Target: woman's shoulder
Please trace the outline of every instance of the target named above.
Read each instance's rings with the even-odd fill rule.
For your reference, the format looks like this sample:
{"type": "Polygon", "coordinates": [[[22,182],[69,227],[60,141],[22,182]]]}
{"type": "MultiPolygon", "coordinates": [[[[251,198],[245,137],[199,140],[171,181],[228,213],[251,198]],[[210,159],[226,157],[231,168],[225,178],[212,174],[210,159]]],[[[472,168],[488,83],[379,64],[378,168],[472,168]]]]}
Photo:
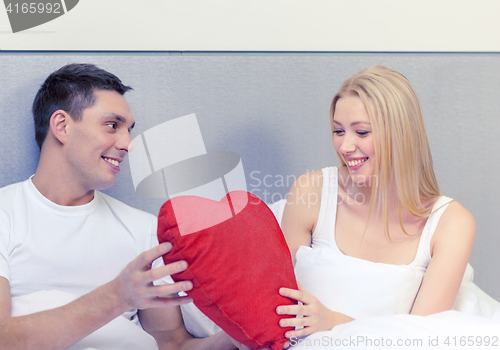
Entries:
{"type": "Polygon", "coordinates": [[[308,191],[314,190],[321,189],[323,184],[323,180],[324,176],[323,169],[317,170],[305,173],[298,177],[296,181],[294,182],[293,187],[308,191]]]}
{"type": "Polygon", "coordinates": [[[458,200],[453,200],[447,204],[447,206],[439,220],[435,233],[433,237],[433,242],[432,246],[441,242],[446,242],[447,245],[452,244],[472,244],[475,234],[476,226],[474,217],[458,200]]]}
{"type": "Polygon", "coordinates": [[[464,225],[467,227],[474,225],[475,227],[475,220],[472,214],[457,200],[452,200],[448,199],[449,201],[445,210],[440,220],[441,221],[461,226],[464,225]]]}
{"type": "Polygon", "coordinates": [[[335,180],[337,183],[337,178],[346,178],[349,174],[347,169],[345,166],[341,167],[332,166],[308,172],[303,174],[295,181],[294,185],[305,187],[316,187],[321,186],[324,179],[329,180],[335,180]]]}
{"type": "Polygon", "coordinates": [[[306,173],[298,177],[290,189],[287,198],[287,205],[291,205],[297,208],[303,208],[299,210],[304,210],[304,206],[308,209],[315,207],[321,202],[322,190],[324,178],[323,170],[320,169],[306,173]]]}

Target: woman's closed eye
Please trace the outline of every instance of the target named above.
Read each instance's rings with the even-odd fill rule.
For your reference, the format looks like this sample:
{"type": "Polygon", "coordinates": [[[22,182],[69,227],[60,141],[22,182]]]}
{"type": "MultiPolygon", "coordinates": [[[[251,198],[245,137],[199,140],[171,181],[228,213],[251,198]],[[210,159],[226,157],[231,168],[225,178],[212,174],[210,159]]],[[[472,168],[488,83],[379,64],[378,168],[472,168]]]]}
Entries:
{"type": "Polygon", "coordinates": [[[356,132],[359,136],[363,137],[368,135],[369,133],[370,135],[370,131],[358,131],[356,132]]]}

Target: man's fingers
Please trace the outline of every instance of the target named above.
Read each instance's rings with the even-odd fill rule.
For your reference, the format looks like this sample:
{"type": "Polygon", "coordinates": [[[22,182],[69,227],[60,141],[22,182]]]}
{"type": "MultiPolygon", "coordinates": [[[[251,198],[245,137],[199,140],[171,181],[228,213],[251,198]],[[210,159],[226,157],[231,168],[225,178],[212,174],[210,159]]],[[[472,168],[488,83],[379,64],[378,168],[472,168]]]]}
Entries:
{"type": "Polygon", "coordinates": [[[153,287],[155,291],[155,296],[160,297],[166,297],[170,295],[175,295],[180,292],[186,292],[192,289],[193,285],[191,281],[181,281],[172,284],[168,284],[155,286],[153,287]]]}
{"type": "Polygon", "coordinates": [[[146,270],[150,269],[153,261],[166,254],[172,249],[172,244],[169,242],[165,242],[147,251],[141,253],[136,259],[132,261],[133,266],[140,270],[146,270]]]}
{"type": "MultiPolygon", "coordinates": [[[[151,265],[154,260],[170,251],[172,247],[171,243],[166,242],[140,254],[134,263],[136,263],[135,267],[141,266],[140,271],[143,271],[133,279],[138,283],[148,285],[155,281],[167,276],[173,275],[182,272],[186,270],[188,266],[187,262],[183,260],[178,261],[152,269],[151,270],[151,265]]],[[[191,290],[193,286],[191,281],[182,281],[177,283],[160,286],[155,287],[152,296],[163,296],[191,290]]]]}
{"type": "Polygon", "coordinates": [[[185,271],[187,269],[188,265],[186,261],[180,260],[182,261],[178,261],[150,270],[148,273],[148,277],[150,281],[154,281],[164,277],[185,271]]]}
{"type": "Polygon", "coordinates": [[[156,298],[149,303],[151,304],[147,306],[148,308],[161,307],[171,307],[186,304],[192,302],[193,302],[193,298],[186,296],[182,297],[176,297],[162,298],[160,297],[156,298]]]}

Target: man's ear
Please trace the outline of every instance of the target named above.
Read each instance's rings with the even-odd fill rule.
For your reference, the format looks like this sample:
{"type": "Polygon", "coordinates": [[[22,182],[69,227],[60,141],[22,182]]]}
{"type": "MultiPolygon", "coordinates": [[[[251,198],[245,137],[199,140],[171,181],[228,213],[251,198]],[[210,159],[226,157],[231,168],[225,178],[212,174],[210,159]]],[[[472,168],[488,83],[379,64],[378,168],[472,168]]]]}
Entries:
{"type": "Polygon", "coordinates": [[[71,118],[69,114],[63,110],[56,110],[52,115],[50,119],[49,129],[49,133],[51,133],[60,143],[64,144],[66,141],[69,125],[71,122],[70,118],[71,118]]]}

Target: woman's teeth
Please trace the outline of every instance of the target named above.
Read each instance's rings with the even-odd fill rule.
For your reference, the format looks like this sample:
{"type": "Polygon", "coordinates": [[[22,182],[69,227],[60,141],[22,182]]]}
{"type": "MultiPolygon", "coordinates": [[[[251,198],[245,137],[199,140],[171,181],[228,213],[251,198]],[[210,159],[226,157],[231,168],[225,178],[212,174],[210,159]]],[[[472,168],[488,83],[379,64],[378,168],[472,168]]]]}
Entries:
{"type": "Polygon", "coordinates": [[[361,159],[350,161],[347,162],[350,167],[353,167],[358,165],[366,161],[369,158],[363,158],[365,159],[361,159]]]}

